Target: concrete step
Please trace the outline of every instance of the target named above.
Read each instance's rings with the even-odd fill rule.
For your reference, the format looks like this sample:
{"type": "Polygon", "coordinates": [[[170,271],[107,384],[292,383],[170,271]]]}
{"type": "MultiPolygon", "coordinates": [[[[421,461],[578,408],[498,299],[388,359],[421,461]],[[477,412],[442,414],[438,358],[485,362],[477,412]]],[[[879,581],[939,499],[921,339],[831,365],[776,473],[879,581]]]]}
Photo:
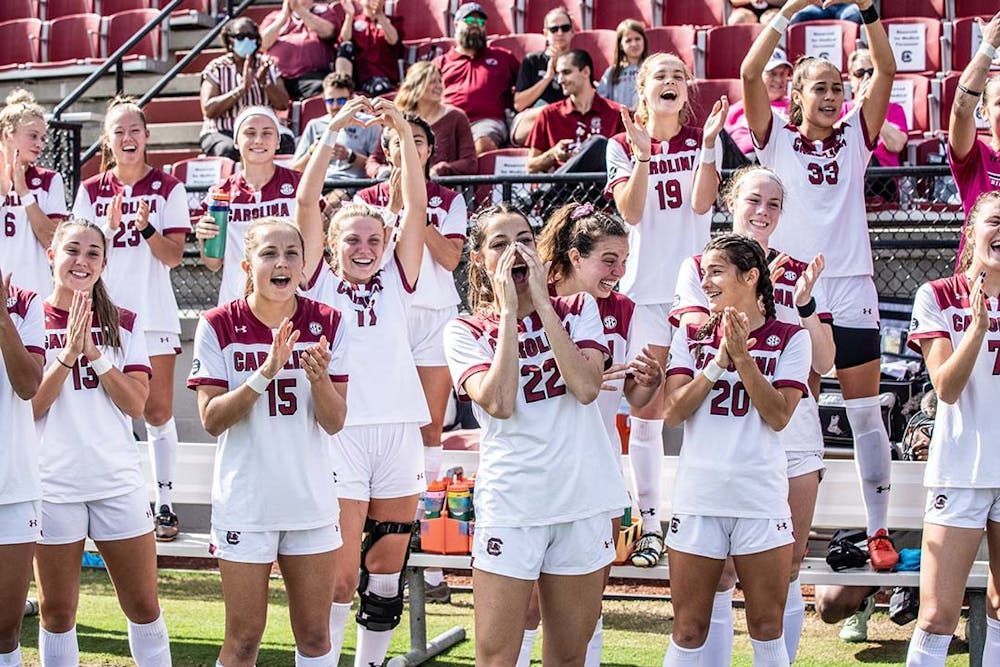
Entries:
{"type": "MultiPolygon", "coordinates": [[[[207,29],[188,29],[184,30],[171,30],[170,41],[169,47],[171,51],[182,50],[188,50],[194,47],[208,31],[207,29]]],[[[215,46],[222,47],[221,39],[217,37],[214,44],[215,46]]]]}
{"type": "MultiPolygon", "coordinates": [[[[72,77],[55,80],[49,79],[25,80],[16,83],[11,82],[0,85],[0,99],[4,98],[14,87],[22,87],[30,91],[43,106],[50,108],[72,93],[86,77],[72,77]]],[[[200,88],[200,74],[181,74],[169,83],[161,95],[198,95],[200,88]]],[[[94,84],[79,102],[93,102],[104,103],[115,95],[115,75],[110,73],[94,84]]],[[[149,90],[161,77],[160,75],[140,73],[127,73],[124,80],[125,94],[140,96],[149,90]]],[[[76,110],[76,103],[70,110],[76,110]]]]}
{"type": "Polygon", "coordinates": [[[178,149],[186,147],[192,147],[197,148],[202,122],[189,122],[160,123],[150,127],[150,140],[148,145],[155,148],[168,148],[178,149]]]}

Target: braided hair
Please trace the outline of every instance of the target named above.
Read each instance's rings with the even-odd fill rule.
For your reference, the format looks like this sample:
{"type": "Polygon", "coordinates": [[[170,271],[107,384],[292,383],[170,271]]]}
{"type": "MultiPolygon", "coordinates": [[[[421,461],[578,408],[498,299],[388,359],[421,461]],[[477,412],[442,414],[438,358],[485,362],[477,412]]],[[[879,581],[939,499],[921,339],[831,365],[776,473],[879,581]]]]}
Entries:
{"type": "Polygon", "coordinates": [[[486,241],[487,232],[490,223],[494,218],[505,215],[520,216],[534,233],[534,229],[525,213],[509,202],[503,202],[480,210],[471,218],[468,235],[468,248],[470,259],[467,270],[469,308],[472,313],[489,311],[493,306],[495,296],[491,279],[481,259],[477,261],[473,253],[480,253],[486,241]]]}
{"type": "MultiPolygon", "coordinates": [[[[761,246],[752,238],[740,234],[728,233],[712,239],[706,246],[703,252],[718,251],[724,253],[728,261],[736,267],[740,274],[745,274],[752,269],[758,269],[758,277],[755,290],[766,321],[774,319],[776,314],[773,290],[766,256],[761,246]]],[[[704,325],[698,330],[696,338],[701,340],[711,337],[721,320],[721,313],[714,313],[704,325]]]]}
{"type": "Polygon", "coordinates": [[[553,213],[538,238],[537,247],[541,260],[550,264],[548,277],[550,282],[556,282],[571,275],[573,271],[572,263],[569,258],[569,251],[575,247],[582,257],[589,257],[597,244],[606,236],[627,238],[628,234],[625,224],[617,217],[596,209],[592,205],[573,202],[560,207],[553,213]]]}

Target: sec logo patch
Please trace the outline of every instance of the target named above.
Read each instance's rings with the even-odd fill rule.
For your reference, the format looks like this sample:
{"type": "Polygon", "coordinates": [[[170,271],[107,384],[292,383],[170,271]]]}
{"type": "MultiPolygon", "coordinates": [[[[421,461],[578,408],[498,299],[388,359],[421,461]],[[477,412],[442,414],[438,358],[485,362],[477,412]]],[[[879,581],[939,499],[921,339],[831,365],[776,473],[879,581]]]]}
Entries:
{"type": "Polygon", "coordinates": [[[766,344],[769,346],[777,346],[780,342],[780,338],[776,335],[769,335],[766,340],[766,344]]]}
{"type": "Polygon", "coordinates": [[[322,328],[319,322],[310,322],[309,327],[309,331],[314,335],[318,335],[322,332],[322,328]]]}
{"type": "Polygon", "coordinates": [[[294,193],[294,187],[291,183],[286,183],[281,185],[280,190],[280,194],[288,196],[294,193]]]}

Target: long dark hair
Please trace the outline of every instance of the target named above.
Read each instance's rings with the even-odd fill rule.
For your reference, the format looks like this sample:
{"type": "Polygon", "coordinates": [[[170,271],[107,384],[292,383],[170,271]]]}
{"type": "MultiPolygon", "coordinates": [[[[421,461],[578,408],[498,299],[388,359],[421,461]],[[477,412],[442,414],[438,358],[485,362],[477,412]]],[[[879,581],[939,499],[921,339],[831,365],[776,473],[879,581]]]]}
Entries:
{"type": "MultiPolygon", "coordinates": [[[[765,320],[775,319],[776,314],[772,284],[766,256],[761,246],[750,237],[733,233],[727,233],[714,238],[705,246],[704,253],[711,251],[719,251],[725,254],[729,262],[733,264],[742,275],[754,268],[758,270],[758,277],[755,291],[763,308],[765,320]]],[[[721,313],[714,313],[709,319],[697,332],[697,340],[709,338],[715,331],[721,319],[721,313]]]]}
{"type": "Polygon", "coordinates": [[[639,65],[645,60],[648,54],[648,39],[645,32],[645,28],[643,24],[635,19],[625,19],[619,23],[616,29],[616,43],[614,61],[612,68],[611,79],[612,85],[617,85],[620,79],[622,71],[628,64],[628,59],[624,51],[622,42],[627,32],[631,31],[640,34],[643,40],[643,50],[639,60],[639,65]]]}
{"type": "Polygon", "coordinates": [[[477,261],[472,254],[481,252],[486,239],[486,232],[492,219],[504,215],[514,215],[522,218],[534,234],[534,231],[526,214],[507,201],[479,210],[470,222],[468,237],[468,246],[470,257],[467,270],[469,308],[474,313],[487,311],[492,308],[495,297],[490,277],[481,260],[477,261]]]}
{"type": "Polygon", "coordinates": [[[589,257],[597,244],[606,236],[627,238],[628,234],[625,224],[618,218],[605,212],[594,209],[592,205],[573,202],[561,207],[552,214],[538,238],[537,247],[541,260],[550,263],[548,280],[555,281],[568,277],[573,271],[568,252],[575,247],[582,257],[589,257]]]}

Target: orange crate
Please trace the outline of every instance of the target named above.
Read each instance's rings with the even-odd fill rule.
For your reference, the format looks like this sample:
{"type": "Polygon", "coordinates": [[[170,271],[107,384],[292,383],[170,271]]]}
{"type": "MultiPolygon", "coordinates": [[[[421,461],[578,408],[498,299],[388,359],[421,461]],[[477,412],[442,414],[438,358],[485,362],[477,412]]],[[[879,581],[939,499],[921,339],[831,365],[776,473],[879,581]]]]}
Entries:
{"type": "Polygon", "coordinates": [[[471,550],[471,542],[474,529],[474,522],[457,520],[444,517],[421,520],[421,550],[428,553],[449,554],[469,554],[471,550]]]}

